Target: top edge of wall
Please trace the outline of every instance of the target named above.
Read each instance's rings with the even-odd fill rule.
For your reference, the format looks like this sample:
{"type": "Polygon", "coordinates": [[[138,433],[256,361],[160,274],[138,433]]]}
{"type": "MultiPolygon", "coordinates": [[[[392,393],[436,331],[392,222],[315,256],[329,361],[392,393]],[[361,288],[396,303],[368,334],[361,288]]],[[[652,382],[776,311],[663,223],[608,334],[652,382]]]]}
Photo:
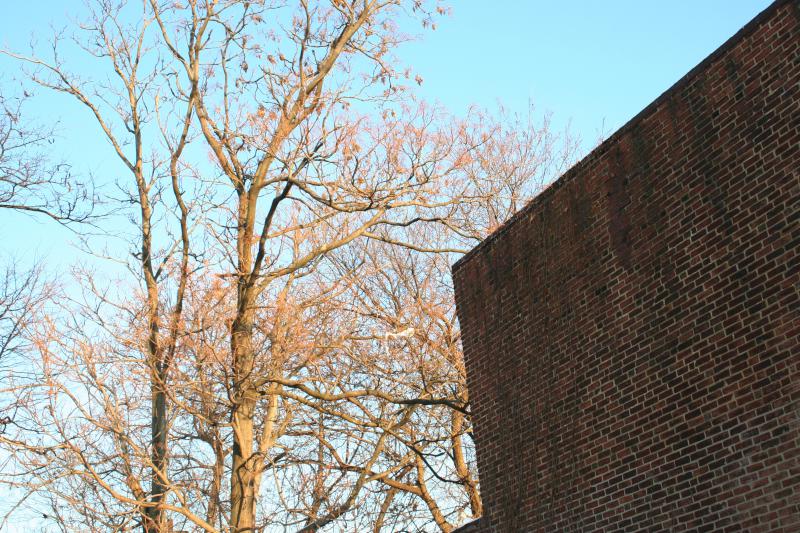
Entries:
{"type": "Polygon", "coordinates": [[[602,155],[618,142],[622,136],[655,111],[662,104],[680,90],[690,84],[696,77],[766,22],[784,5],[795,3],[800,10],[800,0],[776,0],[752,19],[738,31],[627,122],[563,174],[487,237],[452,265],[453,275],[466,264],[508,231],[517,222],[564,185],[572,181],[588,163],[602,155]]]}

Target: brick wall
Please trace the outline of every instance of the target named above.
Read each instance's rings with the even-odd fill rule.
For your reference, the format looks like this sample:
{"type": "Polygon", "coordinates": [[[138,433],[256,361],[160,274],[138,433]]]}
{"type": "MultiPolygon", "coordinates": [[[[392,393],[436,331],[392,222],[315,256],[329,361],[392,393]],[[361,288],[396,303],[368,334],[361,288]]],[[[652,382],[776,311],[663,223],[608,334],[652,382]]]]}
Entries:
{"type": "Polygon", "coordinates": [[[462,330],[486,515],[474,528],[481,532],[576,531],[601,530],[800,531],[800,0],[779,0],[531,203],[511,221],[453,267],[462,330]]]}

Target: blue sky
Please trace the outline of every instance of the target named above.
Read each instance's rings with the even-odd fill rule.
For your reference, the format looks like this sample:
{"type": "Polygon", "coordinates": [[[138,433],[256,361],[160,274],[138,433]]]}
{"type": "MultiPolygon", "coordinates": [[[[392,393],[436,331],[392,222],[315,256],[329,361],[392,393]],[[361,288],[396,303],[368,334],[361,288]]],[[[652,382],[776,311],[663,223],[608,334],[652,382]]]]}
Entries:
{"type": "MultiPolygon", "coordinates": [[[[442,20],[435,32],[425,31],[421,39],[398,49],[399,58],[423,77],[421,95],[440,102],[456,113],[464,113],[471,104],[492,107],[499,102],[511,110],[524,111],[531,101],[540,112],[553,112],[553,123],[559,128],[569,123],[571,132],[583,138],[586,149],[594,144],[600,135],[612,133],[671,85],[769,4],[767,0],[627,0],[550,2],[527,0],[462,1],[452,3],[452,15],[442,20]]],[[[69,24],[70,14],[79,11],[81,3],[76,0],[9,1],[0,24],[0,46],[23,50],[32,35],[46,41],[51,25],[59,27],[69,24]]],[[[49,97],[38,100],[37,115],[61,119],[65,152],[79,155],[83,172],[103,170],[114,158],[107,144],[93,134],[97,131],[83,110],[69,99],[49,97]]],[[[72,255],[65,244],[71,239],[70,233],[43,219],[33,221],[21,215],[0,212],[0,251],[26,255],[36,254],[60,263],[72,255]]],[[[0,58],[0,79],[7,81],[19,71],[7,58],[0,58]]]]}
{"type": "Polygon", "coordinates": [[[436,31],[426,34],[424,40],[410,45],[403,55],[411,60],[425,80],[423,90],[430,97],[439,99],[457,110],[472,103],[491,105],[496,99],[515,109],[523,109],[531,99],[539,110],[552,111],[557,122],[571,121],[574,132],[593,142],[601,128],[610,134],[637,113],[771,3],[764,0],[626,0],[549,2],[528,0],[486,2],[469,0],[453,5],[453,13],[436,31]]]}

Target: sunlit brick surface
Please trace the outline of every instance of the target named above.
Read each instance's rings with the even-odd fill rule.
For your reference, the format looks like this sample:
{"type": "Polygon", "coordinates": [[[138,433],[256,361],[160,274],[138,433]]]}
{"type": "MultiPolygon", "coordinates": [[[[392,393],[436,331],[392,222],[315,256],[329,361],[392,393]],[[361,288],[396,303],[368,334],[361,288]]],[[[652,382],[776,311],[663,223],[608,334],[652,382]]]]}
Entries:
{"type": "Polygon", "coordinates": [[[775,3],[453,268],[478,448],[478,464],[486,513],[475,532],[572,531],[800,531],[800,1],[775,3]]]}

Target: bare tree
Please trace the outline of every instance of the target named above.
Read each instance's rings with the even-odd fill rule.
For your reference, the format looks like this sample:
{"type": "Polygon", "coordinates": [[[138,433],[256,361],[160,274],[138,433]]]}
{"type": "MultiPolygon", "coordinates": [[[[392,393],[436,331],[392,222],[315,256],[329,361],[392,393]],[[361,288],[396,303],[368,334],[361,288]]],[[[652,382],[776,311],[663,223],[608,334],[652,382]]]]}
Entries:
{"type": "MultiPolygon", "coordinates": [[[[56,139],[54,125],[37,126],[24,111],[32,95],[22,90],[18,96],[13,96],[9,85],[3,84],[0,94],[0,214],[14,211],[35,216],[43,215],[63,224],[86,222],[91,218],[95,199],[85,185],[71,176],[69,166],[63,163],[54,163],[48,149],[56,139]]],[[[22,267],[20,259],[3,253],[0,277],[0,372],[7,376],[23,363],[28,346],[25,333],[34,324],[43,305],[52,296],[53,286],[44,279],[42,262],[34,260],[31,267],[22,267]]],[[[2,387],[0,393],[0,433],[15,423],[16,399],[9,389],[2,387]]]]}
{"type": "MultiPolygon", "coordinates": [[[[19,96],[13,96],[9,85],[3,85],[0,94],[0,213],[14,211],[32,215],[43,215],[64,224],[88,221],[91,217],[95,199],[86,185],[71,176],[69,166],[63,163],[54,163],[48,149],[55,141],[55,129],[52,125],[38,126],[23,109],[32,96],[23,90],[19,96]]],[[[42,265],[36,260],[31,268],[22,268],[16,258],[4,255],[0,283],[0,361],[6,360],[3,366],[8,370],[8,358],[20,352],[24,331],[50,291],[42,276],[42,265]]]]}
{"type": "MultiPolygon", "coordinates": [[[[54,140],[54,130],[51,126],[39,127],[22,111],[30,96],[24,91],[20,97],[11,96],[5,85],[0,94],[0,213],[18,212],[34,216],[43,215],[62,224],[86,222],[91,218],[95,199],[84,185],[71,176],[67,165],[53,162],[47,149],[54,140]]],[[[55,295],[54,284],[46,279],[43,262],[35,258],[27,265],[10,253],[3,253],[0,259],[0,372],[3,377],[0,389],[0,436],[24,427],[24,421],[19,415],[28,400],[27,390],[15,387],[16,378],[29,375],[27,361],[32,349],[29,334],[41,318],[44,306],[55,295]]]]}
{"type": "Polygon", "coordinates": [[[79,268],[74,277],[83,290],[29,329],[31,368],[8,383],[19,399],[17,425],[0,436],[8,461],[0,480],[25,497],[45,499],[52,522],[66,530],[316,531],[334,527],[378,531],[432,525],[445,533],[482,510],[470,441],[469,407],[447,264],[507,217],[570,160],[571,146],[558,144],[547,123],[477,112],[461,119],[416,99],[391,52],[405,38],[396,26],[403,17],[429,25],[442,7],[417,1],[383,0],[280,3],[250,1],[116,2],[96,1],[71,45],[57,34],[46,57],[10,53],[28,67],[34,83],[75,99],[96,122],[123,170],[118,208],[134,226],[125,251],[95,251],[124,265],[110,283],[106,275],[79,268]],[[66,45],[81,47],[104,73],[93,79],[72,69],[61,52],[66,45]]]}

